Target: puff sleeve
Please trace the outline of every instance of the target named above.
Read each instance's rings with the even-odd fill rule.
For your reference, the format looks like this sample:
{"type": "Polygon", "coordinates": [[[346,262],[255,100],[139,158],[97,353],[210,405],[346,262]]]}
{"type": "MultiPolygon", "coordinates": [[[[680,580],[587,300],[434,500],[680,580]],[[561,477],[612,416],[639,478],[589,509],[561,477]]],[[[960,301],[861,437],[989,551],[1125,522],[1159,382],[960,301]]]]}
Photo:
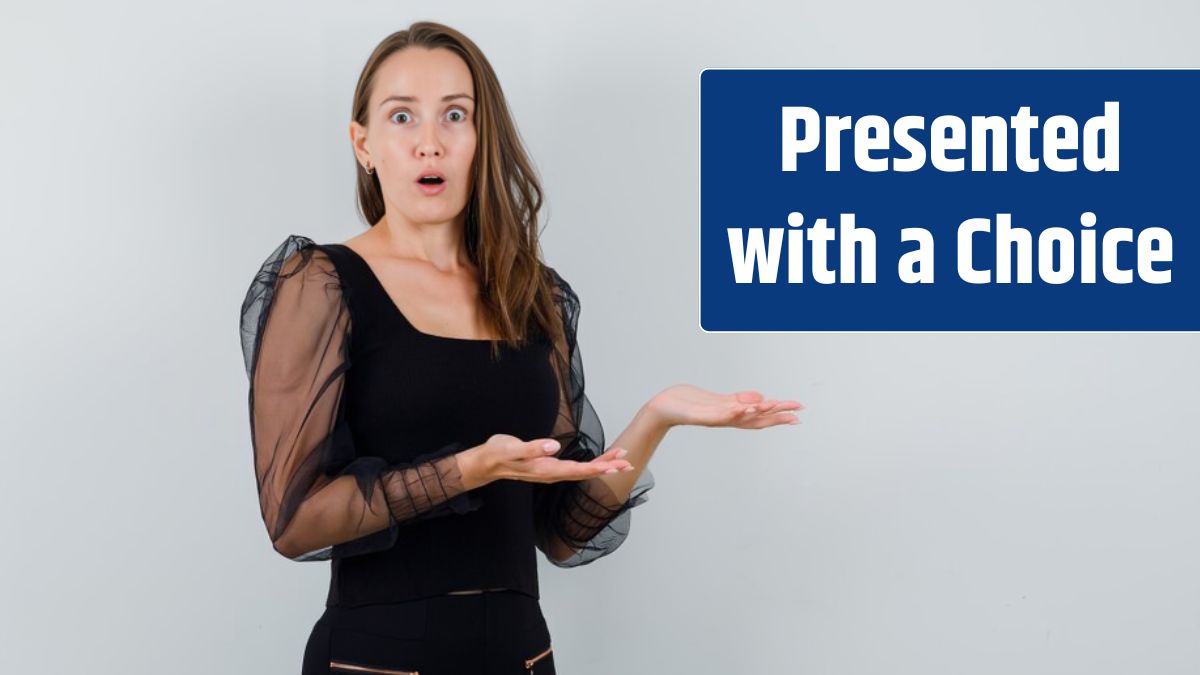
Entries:
{"type": "MultiPolygon", "coordinates": [[[[599,478],[534,485],[534,502],[536,545],[554,565],[566,568],[587,564],[616,550],[628,535],[633,507],[648,501],[647,493],[654,485],[654,478],[648,467],[643,468],[625,503],[610,508],[617,500],[605,482],[599,478]],[[558,542],[564,543],[575,552],[565,559],[557,559],[550,554],[558,542]]],[[[560,400],[559,412],[552,435],[562,445],[558,458],[589,462],[605,452],[605,438],[601,422],[584,390],[584,373],[577,335],[580,306],[578,296],[567,282],[552,268],[547,267],[564,330],[564,341],[551,350],[551,359],[559,382],[560,400]]]]}
{"type": "Polygon", "coordinates": [[[390,464],[381,457],[359,456],[344,415],[342,394],[350,359],[351,312],[335,267],[327,253],[306,237],[291,234],[265,261],[251,283],[241,309],[241,341],[249,383],[249,411],[254,464],[261,514],[275,551],[295,561],[313,561],[374,552],[394,545],[399,527],[413,521],[476,510],[482,505],[477,492],[465,490],[456,454],[466,446],[456,442],[404,464],[390,464]]]}

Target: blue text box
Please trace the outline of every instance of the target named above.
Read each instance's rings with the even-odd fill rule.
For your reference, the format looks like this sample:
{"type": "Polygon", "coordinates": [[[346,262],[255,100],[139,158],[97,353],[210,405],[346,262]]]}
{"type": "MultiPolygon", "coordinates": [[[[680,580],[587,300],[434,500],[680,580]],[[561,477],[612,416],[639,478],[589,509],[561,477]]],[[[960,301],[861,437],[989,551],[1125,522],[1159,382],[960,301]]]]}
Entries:
{"type": "Polygon", "coordinates": [[[1200,70],[983,70],[707,69],[700,74],[701,328],[710,331],[1200,331],[1200,319],[1193,310],[1197,297],[1195,192],[1200,135],[1193,120],[1200,95],[1200,70]],[[1029,283],[1020,282],[1018,248],[1011,245],[1010,279],[1002,284],[996,244],[1002,221],[1030,234],[1029,283]],[[874,283],[866,283],[861,247],[843,258],[838,228],[849,218],[874,235],[874,283]],[[901,260],[912,259],[919,242],[901,242],[902,228],[922,228],[928,235],[926,279],[901,277],[901,260]],[[1096,120],[1091,155],[1084,152],[1089,119],[1105,117],[1106,103],[1119,102],[1119,124],[1110,130],[1096,120]],[[1005,152],[996,153],[996,134],[970,135],[996,121],[974,123],[977,117],[1005,118],[1005,152]],[[970,235],[970,271],[962,276],[964,222],[991,228],[970,235]],[[816,248],[825,248],[833,283],[821,283],[816,272],[816,248]],[[815,110],[818,122],[793,121],[789,132],[786,111],[815,110]],[[821,218],[835,239],[811,241],[821,218]],[[746,262],[775,259],[775,280],[764,279],[765,266],[746,262]],[[1119,166],[1104,168],[1106,146],[1119,154],[1119,166]],[[799,277],[790,276],[789,263],[804,262],[799,277]],[[1033,116],[1038,124],[1023,134],[1017,130],[1033,116]],[[916,169],[915,145],[923,147],[924,162],[916,169]],[[1075,122],[1075,148],[1070,147],[1069,121],[1075,122]],[[992,164],[1000,153],[1006,163],[1004,172],[992,164]],[[1028,139],[1028,152],[1018,152],[1022,134],[1028,139]],[[748,253],[758,239],[764,244],[756,256],[748,253]],[[777,256],[768,255],[772,240],[780,246],[777,256]],[[831,136],[839,137],[838,152],[831,152],[831,136]],[[1070,270],[1062,256],[1071,246],[1070,270]],[[795,170],[784,170],[790,152],[795,170]],[[1086,256],[1089,235],[1095,250],[1086,256]],[[951,118],[963,121],[961,134],[951,118]]]}

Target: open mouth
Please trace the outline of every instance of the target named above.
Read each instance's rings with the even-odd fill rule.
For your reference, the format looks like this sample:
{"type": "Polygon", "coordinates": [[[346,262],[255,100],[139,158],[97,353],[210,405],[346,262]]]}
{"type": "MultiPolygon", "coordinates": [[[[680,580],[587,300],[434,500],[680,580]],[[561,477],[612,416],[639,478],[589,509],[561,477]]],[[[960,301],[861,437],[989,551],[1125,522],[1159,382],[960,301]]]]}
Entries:
{"type": "Polygon", "coordinates": [[[425,185],[441,185],[444,181],[441,177],[435,176],[425,176],[418,180],[419,183],[425,185]]]}

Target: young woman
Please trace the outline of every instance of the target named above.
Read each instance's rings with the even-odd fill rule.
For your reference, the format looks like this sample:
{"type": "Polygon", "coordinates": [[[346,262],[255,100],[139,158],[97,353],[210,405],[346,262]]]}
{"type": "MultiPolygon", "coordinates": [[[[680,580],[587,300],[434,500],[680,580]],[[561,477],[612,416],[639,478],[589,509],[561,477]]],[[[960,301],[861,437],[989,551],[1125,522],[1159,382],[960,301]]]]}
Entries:
{"type": "Polygon", "coordinates": [[[324,613],[315,624],[303,656],[303,673],[554,673],[550,634],[539,604],[536,551],[561,568],[586,564],[617,549],[628,533],[631,508],[643,502],[654,481],[646,465],[669,429],[682,424],[757,429],[796,421],[797,401],[769,401],[753,390],[722,395],[686,385],[668,387],[648,401],[607,451],[601,423],[587,398],[576,330],[581,303],[570,285],[540,258],[536,220],[543,198],[490,63],[468,38],[441,24],[419,22],[384,39],[368,59],[355,90],[350,136],[358,164],[358,202],[371,229],[341,244],[320,244],[291,234],[262,265],[241,308],[241,330],[250,388],[251,433],[262,516],[275,550],[296,561],[331,560],[331,582],[324,613]]]}

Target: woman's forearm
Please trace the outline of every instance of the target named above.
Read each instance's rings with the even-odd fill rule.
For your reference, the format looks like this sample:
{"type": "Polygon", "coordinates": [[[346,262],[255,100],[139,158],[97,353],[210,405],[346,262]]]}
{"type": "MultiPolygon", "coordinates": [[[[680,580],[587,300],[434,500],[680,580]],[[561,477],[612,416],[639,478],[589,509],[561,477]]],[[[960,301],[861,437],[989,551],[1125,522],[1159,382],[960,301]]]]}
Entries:
{"type": "MultiPolygon", "coordinates": [[[[589,541],[596,535],[608,520],[604,510],[615,512],[625,504],[639,478],[646,469],[650,459],[670,428],[649,404],[643,406],[609,448],[597,449],[602,452],[613,447],[624,448],[628,454],[622,457],[632,465],[632,470],[600,475],[577,483],[585,498],[574,505],[563,517],[562,525],[573,542],[589,541]]],[[[578,552],[557,536],[550,536],[542,545],[547,555],[562,563],[578,552]]]]}
{"type": "Polygon", "coordinates": [[[633,470],[602,475],[590,480],[601,481],[607,490],[596,490],[596,497],[603,500],[608,507],[616,508],[626,501],[638,479],[647,466],[655,451],[665,437],[670,428],[655,411],[649,402],[641,407],[628,425],[609,447],[617,447],[625,449],[629,453],[622,458],[633,466],[633,470]]]}

